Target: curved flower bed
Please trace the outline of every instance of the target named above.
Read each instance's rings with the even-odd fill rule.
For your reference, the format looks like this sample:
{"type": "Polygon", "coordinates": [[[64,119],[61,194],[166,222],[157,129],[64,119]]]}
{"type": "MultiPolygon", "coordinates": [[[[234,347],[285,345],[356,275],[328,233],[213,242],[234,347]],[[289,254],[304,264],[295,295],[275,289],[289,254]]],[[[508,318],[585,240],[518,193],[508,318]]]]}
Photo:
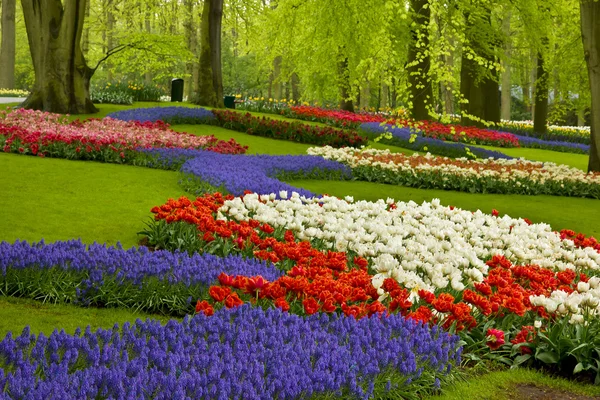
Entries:
{"type": "Polygon", "coordinates": [[[128,121],[155,122],[160,121],[172,123],[203,124],[215,124],[225,128],[253,135],[304,143],[323,145],[330,145],[335,147],[350,146],[358,147],[367,143],[367,139],[361,136],[355,131],[350,131],[329,127],[312,126],[293,122],[282,121],[256,117],[248,113],[244,114],[232,111],[215,109],[211,111],[201,108],[171,107],[155,107],[126,110],[112,113],[107,117],[128,121]]]}
{"type": "Polygon", "coordinates": [[[347,148],[336,149],[327,146],[308,148],[308,153],[341,162],[351,167],[355,179],[384,183],[399,184],[407,186],[446,189],[483,193],[549,194],[554,195],[587,197],[600,199],[600,173],[585,173],[578,169],[552,163],[533,162],[522,159],[505,160],[501,159],[469,160],[465,158],[451,159],[444,157],[436,157],[429,154],[408,156],[386,150],[377,150],[371,149],[359,150],[347,148]]]}
{"type": "Polygon", "coordinates": [[[277,139],[290,140],[295,142],[322,145],[329,145],[335,147],[341,147],[346,146],[355,147],[359,147],[367,144],[368,139],[362,136],[358,132],[351,130],[347,130],[330,127],[313,126],[294,122],[281,121],[272,119],[255,117],[248,113],[244,114],[236,112],[223,110],[212,110],[215,116],[219,125],[225,128],[243,132],[254,135],[277,139]]]}
{"type": "Polygon", "coordinates": [[[439,139],[422,136],[414,132],[409,128],[400,128],[387,125],[382,125],[378,123],[364,123],[360,127],[363,131],[376,140],[384,143],[414,150],[456,158],[460,157],[483,158],[512,159],[511,157],[499,152],[476,147],[469,147],[462,143],[449,142],[439,139]]]}
{"type": "Polygon", "coordinates": [[[508,121],[502,120],[497,126],[506,132],[510,132],[518,135],[550,141],[570,142],[575,143],[590,144],[591,139],[590,134],[590,127],[578,127],[556,126],[552,125],[548,127],[548,131],[545,135],[533,131],[533,121],[508,121]]]}
{"type": "Polygon", "coordinates": [[[163,148],[176,148],[205,149],[225,153],[243,153],[247,150],[234,141],[225,142],[217,139],[213,136],[199,136],[171,131],[168,126],[160,122],[154,123],[127,122],[110,119],[68,122],[62,115],[19,109],[8,113],[0,113],[0,146],[4,152],[9,152],[73,159],[95,160],[110,162],[134,162],[138,149],[163,148]]]}
{"type": "Polygon", "coordinates": [[[57,397],[74,398],[81,397],[140,398],[151,393],[158,398],[296,399],[322,394],[361,398],[369,397],[375,393],[391,395],[410,392],[405,383],[398,387],[373,386],[376,377],[388,373],[404,383],[420,379],[432,384],[435,376],[441,376],[459,360],[458,338],[397,317],[356,320],[337,316],[316,316],[304,318],[274,310],[264,311],[258,308],[242,307],[232,310],[222,310],[209,317],[201,315],[179,322],[171,321],[164,326],[151,321],[126,324],[120,329],[77,332],[74,336],[56,331],[48,337],[41,335],[37,338],[26,330],[17,339],[8,335],[0,344],[0,356],[4,361],[5,370],[0,373],[0,383],[10,397],[46,398],[57,397]]]}
{"type": "Polygon", "coordinates": [[[138,108],[118,111],[108,114],[107,117],[123,121],[155,122],[160,121],[173,125],[180,124],[207,124],[214,123],[215,117],[213,113],[208,109],[197,107],[187,107],[174,106],[170,107],[160,107],[138,108]]]}
{"type": "Polygon", "coordinates": [[[74,240],[49,244],[20,242],[12,244],[0,242],[0,269],[3,294],[30,297],[43,291],[41,297],[48,301],[76,302],[96,306],[121,306],[153,312],[163,312],[173,315],[183,315],[193,311],[192,299],[205,296],[209,286],[218,282],[218,276],[223,273],[250,276],[259,275],[272,280],[282,276],[282,271],[257,259],[237,256],[218,257],[210,254],[192,254],[160,250],[151,252],[146,248],[124,250],[120,248],[94,244],[88,246],[74,240]]]}
{"type": "Polygon", "coordinates": [[[384,271],[395,269],[403,271],[398,282],[409,288],[417,287],[430,289],[450,287],[462,289],[469,281],[481,281],[489,269],[484,262],[494,255],[503,255],[512,262],[534,264],[558,270],[569,268],[583,271],[600,269],[600,253],[590,247],[576,248],[572,240],[563,239],[546,224],[530,224],[524,220],[490,215],[441,206],[438,200],[420,205],[413,203],[395,202],[391,199],[374,202],[343,200],[331,197],[319,199],[307,199],[294,195],[288,200],[262,200],[256,193],[226,201],[220,211],[225,214],[233,210],[231,217],[241,222],[250,218],[276,227],[292,229],[300,240],[320,239],[325,246],[341,251],[352,251],[360,256],[373,258],[374,269],[384,271]]]}
{"type": "Polygon", "coordinates": [[[196,177],[215,188],[221,187],[233,195],[240,195],[247,191],[265,191],[276,193],[283,190],[296,191],[307,197],[314,197],[313,193],[303,189],[294,187],[279,180],[289,178],[346,179],[351,179],[351,170],[343,164],[316,156],[300,155],[296,156],[248,155],[243,156],[219,154],[213,152],[170,149],[155,149],[144,152],[151,156],[153,166],[163,166],[168,169],[181,164],[181,172],[196,177]]]}

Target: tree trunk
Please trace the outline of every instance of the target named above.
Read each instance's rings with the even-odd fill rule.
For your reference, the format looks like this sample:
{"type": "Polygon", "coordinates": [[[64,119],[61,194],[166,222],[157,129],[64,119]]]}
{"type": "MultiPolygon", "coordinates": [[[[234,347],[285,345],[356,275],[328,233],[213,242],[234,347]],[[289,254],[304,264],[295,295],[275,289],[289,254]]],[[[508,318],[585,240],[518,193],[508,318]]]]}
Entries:
{"type": "Polygon", "coordinates": [[[502,27],[503,33],[506,41],[504,47],[505,53],[505,57],[502,61],[502,65],[504,70],[502,73],[501,104],[501,119],[507,120],[511,120],[511,102],[512,98],[511,91],[511,65],[510,61],[512,46],[510,36],[510,24],[511,14],[509,11],[503,20],[502,27]]]}
{"type": "MultiPolygon", "coordinates": [[[[85,23],[84,25],[82,41],[82,50],[85,58],[88,56],[89,48],[89,33],[90,35],[89,23],[85,23]]],[[[89,22],[90,12],[90,4],[91,0],[87,0],[89,1],[86,1],[85,16],[85,20],[89,22]]]]}
{"type": "Polygon", "coordinates": [[[370,103],[370,83],[366,80],[361,87],[360,96],[360,108],[364,110],[368,110],[370,103]]]}
{"type": "Polygon", "coordinates": [[[291,76],[291,84],[292,100],[294,101],[294,105],[298,103],[300,99],[299,84],[299,78],[296,72],[293,72],[291,76]]]}
{"type": "Polygon", "coordinates": [[[385,109],[387,108],[389,104],[388,100],[389,96],[389,86],[384,82],[382,82],[381,85],[380,107],[381,109],[385,109]]]}
{"type": "MultiPolygon", "coordinates": [[[[152,14],[148,11],[146,11],[144,20],[145,30],[148,34],[152,34],[151,19],[152,14]]],[[[151,71],[146,71],[144,74],[144,81],[146,85],[152,85],[153,81],[153,75],[151,71]]]]}
{"type": "Polygon", "coordinates": [[[211,107],[224,108],[223,90],[221,60],[221,26],[223,11],[223,0],[205,0],[202,16],[201,29],[201,42],[198,81],[198,96],[196,102],[197,104],[211,107]]]}
{"type": "Polygon", "coordinates": [[[411,28],[411,39],[409,44],[407,69],[410,92],[410,111],[413,118],[417,120],[430,120],[429,110],[432,108],[433,96],[433,91],[429,76],[430,64],[430,58],[428,53],[425,52],[429,50],[429,38],[428,29],[431,14],[429,4],[429,0],[410,0],[410,8],[413,14],[413,25],[411,28]]]}
{"type": "MultiPolygon", "coordinates": [[[[535,85],[536,86],[535,95],[534,131],[538,133],[547,133],[548,100],[548,72],[545,66],[545,62],[544,55],[540,49],[537,58],[537,79],[535,85]]],[[[547,38],[543,38],[542,42],[545,46],[548,40],[547,38]]]]}
{"type": "Polygon", "coordinates": [[[95,70],[88,68],[80,46],[85,14],[86,0],[74,0],[66,1],[64,6],[60,0],[21,0],[35,75],[35,82],[31,94],[23,104],[24,108],[40,110],[51,112],[76,114],[97,112],[89,97],[89,82],[95,70]]]}
{"type": "MultiPolygon", "coordinates": [[[[470,54],[463,50],[461,70],[461,94],[469,103],[462,104],[461,111],[463,124],[484,127],[483,121],[500,122],[500,104],[498,78],[497,70],[490,70],[484,66],[480,66],[474,57],[469,58],[470,54]]],[[[501,44],[495,34],[481,35],[479,30],[491,26],[491,8],[486,8],[483,14],[473,17],[468,14],[465,15],[467,27],[466,35],[470,46],[476,55],[485,59],[490,62],[498,61],[495,51],[501,44]]]]}
{"type": "MultiPolygon", "coordinates": [[[[186,41],[189,51],[196,55],[197,48],[196,37],[196,28],[193,17],[194,13],[194,1],[190,0],[185,0],[186,16],[184,22],[184,31],[186,41]]],[[[192,61],[186,64],[186,73],[190,76],[185,79],[186,82],[185,89],[186,96],[188,100],[192,99],[194,94],[194,62],[192,61]]],[[[149,20],[146,24],[149,25],[149,20]]]]}
{"type": "Polygon", "coordinates": [[[354,112],[354,107],[350,91],[349,73],[348,62],[348,58],[343,58],[338,64],[338,74],[339,72],[338,82],[340,97],[340,109],[347,111],[354,112]]]}
{"type": "Polygon", "coordinates": [[[272,95],[273,99],[278,100],[282,100],[282,91],[281,72],[282,56],[276,56],[273,62],[273,91],[272,95]]]}
{"type": "Polygon", "coordinates": [[[500,90],[498,80],[498,71],[496,70],[490,71],[493,77],[488,77],[484,79],[482,90],[483,91],[484,109],[483,119],[487,121],[496,123],[500,122],[500,90]]]}
{"type": "Polygon", "coordinates": [[[0,88],[14,89],[15,79],[14,73],[15,69],[15,22],[16,0],[2,0],[2,7],[1,23],[2,35],[2,39],[0,45],[0,88]]]}
{"type": "Polygon", "coordinates": [[[591,92],[591,139],[590,154],[588,166],[588,172],[600,172],[600,2],[589,0],[581,0],[580,4],[581,24],[581,31],[585,57],[587,65],[591,92]]]}
{"type": "MultiPolygon", "coordinates": [[[[114,5],[114,0],[108,0],[106,9],[107,39],[107,48],[109,52],[115,47],[114,40],[114,23],[115,21],[113,9],[114,5]]],[[[107,80],[112,82],[113,78],[113,70],[112,65],[110,61],[106,63],[107,75],[107,80]]]]}
{"type": "Polygon", "coordinates": [[[531,92],[531,108],[530,106],[531,112],[531,120],[533,120],[535,115],[536,100],[536,93],[537,71],[537,56],[532,55],[532,60],[531,64],[534,66],[530,69],[531,73],[531,81],[530,79],[532,89],[531,92]]]}
{"type": "Polygon", "coordinates": [[[461,60],[460,83],[460,89],[461,95],[469,102],[461,104],[461,123],[465,125],[480,126],[484,126],[477,118],[483,118],[484,113],[483,96],[483,92],[481,83],[477,76],[477,64],[473,59],[469,59],[464,51],[461,60]]]}

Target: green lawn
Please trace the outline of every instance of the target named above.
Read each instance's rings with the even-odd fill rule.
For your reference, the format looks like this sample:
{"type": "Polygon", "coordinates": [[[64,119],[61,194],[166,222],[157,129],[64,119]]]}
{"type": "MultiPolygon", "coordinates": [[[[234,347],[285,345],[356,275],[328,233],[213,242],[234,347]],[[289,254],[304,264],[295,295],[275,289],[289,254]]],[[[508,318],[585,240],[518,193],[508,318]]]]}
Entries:
{"type": "Polygon", "coordinates": [[[17,239],[32,241],[46,240],[53,241],[79,238],[88,243],[96,242],[114,244],[119,240],[126,248],[137,244],[137,232],[144,228],[143,224],[151,215],[149,211],[152,207],[163,203],[170,197],[178,197],[185,193],[178,184],[178,173],[130,166],[34,157],[0,153],[0,186],[2,190],[0,197],[0,206],[3,216],[0,220],[0,240],[13,241],[17,239]]]}
{"type": "Polygon", "coordinates": [[[55,330],[63,330],[72,335],[77,327],[84,328],[88,326],[93,330],[100,328],[111,329],[116,323],[120,325],[126,322],[134,323],[137,319],[145,320],[149,318],[159,320],[163,323],[167,322],[170,318],[164,316],[132,312],[134,311],[114,308],[99,308],[83,307],[67,304],[42,304],[41,302],[28,299],[0,296],[0,340],[9,332],[18,335],[28,324],[31,332],[37,335],[42,332],[47,336],[55,330]]]}
{"type": "Polygon", "coordinates": [[[561,152],[540,149],[526,148],[506,148],[487,146],[476,146],[487,149],[497,151],[516,158],[524,158],[529,160],[547,162],[553,162],[557,164],[565,164],[582,170],[587,171],[589,156],[587,155],[561,152]]]}

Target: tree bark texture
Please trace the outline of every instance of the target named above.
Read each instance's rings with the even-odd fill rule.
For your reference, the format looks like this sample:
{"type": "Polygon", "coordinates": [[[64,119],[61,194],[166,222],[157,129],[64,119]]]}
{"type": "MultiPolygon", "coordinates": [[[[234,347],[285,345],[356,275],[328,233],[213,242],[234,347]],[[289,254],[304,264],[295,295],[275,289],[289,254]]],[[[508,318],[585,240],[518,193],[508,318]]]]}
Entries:
{"type": "Polygon", "coordinates": [[[95,70],[88,67],[81,49],[81,41],[85,15],[86,0],[73,0],[65,1],[64,6],[61,0],[21,0],[35,75],[35,82],[31,94],[23,104],[24,108],[67,114],[93,113],[98,111],[91,102],[89,95],[89,82],[95,70]]]}
{"type": "Polygon", "coordinates": [[[351,112],[354,112],[354,107],[350,91],[349,71],[348,62],[348,58],[343,58],[338,64],[338,82],[340,101],[340,109],[351,112]]]}
{"type": "Polygon", "coordinates": [[[202,14],[201,31],[201,38],[198,79],[198,96],[196,102],[197,104],[211,107],[224,108],[221,57],[221,26],[223,11],[223,0],[205,0],[202,14]]]}
{"type": "Polygon", "coordinates": [[[2,0],[2,7],[1,25],[2,33],[2,40],[0,44],[0,88],[14,89],[15,79],[14,73],[15,69],[15,22],[16,0],[2,0]]]}
{"type": "Polygon", "coordinates": [[[432,108],[433,96],[433,91],[429,76],[430,64],[430,57],[427,52],[429,49],[429,36],[428,29],[431,14],[429,4],[429,0],[410,0],[410,8],[413,14],[413,20],[414,24],[411,28],[411,39],[409,45],[407,70],[410,89],[410,97],[411,104],[410,111],[413,118],[417,120],[430,120],[429,110],[432,108]]]}
{"type": "Polygon", "coordinates": [[[588,171],[600,172],[600,1],[583,0],[580,2],[581,30],[585,57],[588,69],[591,93],[591,139],[590,154],[588,166],[588,171]]]}
{"type": "Polygon", "coordinates": [[[547,133],[548,100],[548,72],[545,65],[545,61],[543,53],[540,50],[537,57],[537,74],[535,96],[534,131],[540,133],[547,133]]]}

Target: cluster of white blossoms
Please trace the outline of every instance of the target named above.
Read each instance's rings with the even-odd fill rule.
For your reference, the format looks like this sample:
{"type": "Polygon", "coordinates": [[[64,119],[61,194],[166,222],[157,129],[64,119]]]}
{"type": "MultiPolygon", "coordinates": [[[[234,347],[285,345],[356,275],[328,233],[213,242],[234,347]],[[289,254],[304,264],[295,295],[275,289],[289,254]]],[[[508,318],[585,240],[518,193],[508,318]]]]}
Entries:
{"type": "Polygon", "coordinates": [[[344,148],[326,147],[312,147],[308,149],[307,153],[343,163],[353,168],[364,166],[375,167],[395,172],[410,171],[415,173],[422,172],[434,172],[439,173],[441,177],[448,176],[455,176],[466,179],[478,179],[490,177],[505,182],[513,183],[520,185],[532,182],[543,184],[551,182],[563,183],[574,182],[596,185],[600,185],[600,174],[588,174],[581,170],[566,165],[547,162],[539,162],[522,159],[484,159],[470,160],[466,158],[453,159],[445,157],[434,156],[428,153],[424,156],[416,154],[412,156],[407,156],[391,152],[387,150],[344,148]]]}
{"type": "Polygon", "coordinates": [[[549,297],[543,296],[530,296],[530,300],[533,306],[542,306],[551,314],[555,313],[561,316],[570,316],[569,322],[572,324],[584,324],[586,320],[600,316],[600,277],[591,277],[588,282],[578,282],[577,291],[572,293],[568,293],[562,290],[553,291],[549,297]]]}
{"type": "Polygon", "coordinates": [[[474,282],[481,282],[489,269],[484,261],[495,255],[503,255],[516,264],[535,264],[551,269],[600,270],[600,253],[590,248],[577,248],[571,240],[563,240],[546,224],[528,225],[526,221],[505,216],[500,218],[477,211],[473,212],[440,205],[439,198],[419,205],[414,202],[396,202],[392,199],[354,202],[351,196],[341,199],[333,197],[305,198],[295,193],[287,200],[287,192],[280,192],[281,200],[274,200],[275,196],[251,194],[226,201],[219,211],[219,218],[232,218],[239,221],[252,218],[264,223],[292,230],[300,240],[320,240],[330,248],[339,251],[352,251],[371,260],[377,273],[373,279],[374,287],[379,288],[385,278],[392,277],[407,288],[434,290],[450,286],[458,291],[474,282]]]}

